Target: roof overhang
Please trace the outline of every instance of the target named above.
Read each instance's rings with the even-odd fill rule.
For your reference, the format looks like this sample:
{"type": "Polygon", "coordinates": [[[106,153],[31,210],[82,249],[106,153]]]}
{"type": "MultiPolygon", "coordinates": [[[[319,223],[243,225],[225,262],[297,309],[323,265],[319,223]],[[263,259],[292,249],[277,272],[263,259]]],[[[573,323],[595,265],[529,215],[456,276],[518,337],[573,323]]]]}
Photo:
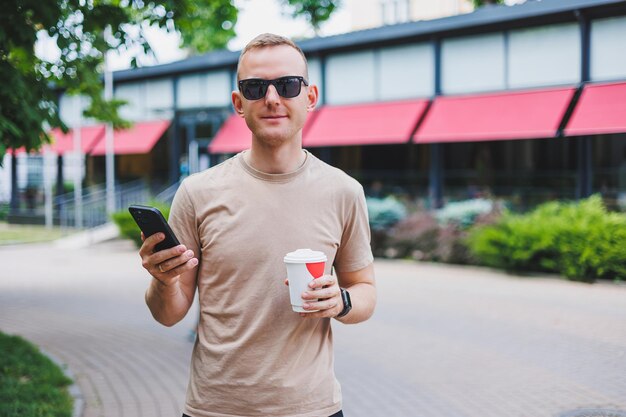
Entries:
{"type": "MultiPolygon", "coordinates": [[[[319,37],[298,42],[298,44],[308,56],[325,55],[339,51],[354,50],[419,41],[517,28],[576,21],[580,14],[593,18],[626,15],[626,0],[529,0],[522,4],[510,6],[500,5],[482,7],[471,13],[437,19],[392,25],[325,37],[319,37]]],[[[167,64],[114,72],[115,83],[204,71],[211,69],[235,69],[240,51],[219,50],[206,54],[167,64]]]]}

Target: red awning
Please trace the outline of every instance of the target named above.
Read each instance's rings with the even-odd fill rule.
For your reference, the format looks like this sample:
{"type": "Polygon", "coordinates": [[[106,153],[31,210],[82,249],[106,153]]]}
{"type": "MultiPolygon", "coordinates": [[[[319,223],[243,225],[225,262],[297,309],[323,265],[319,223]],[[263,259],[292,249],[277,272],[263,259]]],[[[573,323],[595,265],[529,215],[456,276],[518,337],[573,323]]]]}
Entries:
{"type": "Polygon", "coordinates": [[[586,85],[583,90],[578,103],[565,130],[565,135],[569,136],[618,133],[626,133],[626,82],[605,84],[586,85]]]}
{"type": "Polygon", "coordinates": [[[554,137],[576,89],[572,88],[561,88],[492,94],[450,97],[437,97],[433,103],[422,124],[414,136],[414,142],[421,143],[454,142],[523,139],[543,138],[554,137]]]}
{"type": "MultiPolygon", "coordinates": [[[[52,143],[43,145],[40,151],[33,151],[39,154],[48,151],[60,155],[74,151],[74,130],[70,129],[67,133],[63,133],[61,129],[55,128],[47,133],[52,137],[52,143]]],[[[81,147],[83,153],[89,153],[95,145],[104,135],[104,125],[81,127],[81,147]]],[[[25,152],[25,147],[21,147],[14,151],[11,149],[7,150],[7,154],[14,154],[18,155],[25,152]]]]}
{"type": "MultiPolygon", "coordinates": [[[[55,128],[50,131],[53,141],[51,144],[44,146],[44,150],[48,149],[52,152],[61,155],[65,154],[67,152],[74,152],[74,129],[70,129],[67,133],[63,133],[61,129],[55,128]]],[[[83,153],[89,153],[97,143],[100,140],[104,137],[104,125],[97,125],[95,126],[82,127],[80,130],[81,134],[81,147],[83,153]]]]}
{"type": "MultiPolygon", "coordinates": [[[[140,122],[134,123],[131,128],[122,130],[116,130],[114,133],[114,152],[116,155],[139,154],[145,154],[151,151],[152,149],[168,128],[171,122],[168,120],[159,120],[161,121],[140,122]]],[[[93,149],[90,154],[93,156],[101,156],[106,154],[106,140],[103,134],[102,138],[93,149]]]]}
{"type": "Polygon", "coordinates": [[[225,153],[236,153],[251,147],[251,132],[248,128],[243,118],[235,114],[227,119],[214,137],[209,146],[209,152],[214,154],[225,153]]]}
{"type": "Polygon", "coordinates": [[[315,121],[305,135],[303,141],[304,147],[387,144],[398,144],[408,142],[412,133],[427,107],[428,100],[412,100],[408,101],[386,102],[354,105],[332,106],[325,106],[320,109],[315,121]]]}

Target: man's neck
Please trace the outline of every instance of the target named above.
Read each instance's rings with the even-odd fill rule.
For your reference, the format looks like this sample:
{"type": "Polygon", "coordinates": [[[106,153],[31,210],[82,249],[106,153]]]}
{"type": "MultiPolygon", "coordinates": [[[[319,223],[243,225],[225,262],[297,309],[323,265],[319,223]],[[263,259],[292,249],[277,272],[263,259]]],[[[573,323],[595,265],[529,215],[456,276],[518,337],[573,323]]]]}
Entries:
{"type": "Polygon", "coordinates": [[[277,147],[267,147],[253,143],[251,149],[246,155],[246,162],[255,169],[261,172],[269,174],[283,174],[295,171],[303,164],[306,158],[306,154],[303,150],[300,144],[287,143],[277,147]]]}

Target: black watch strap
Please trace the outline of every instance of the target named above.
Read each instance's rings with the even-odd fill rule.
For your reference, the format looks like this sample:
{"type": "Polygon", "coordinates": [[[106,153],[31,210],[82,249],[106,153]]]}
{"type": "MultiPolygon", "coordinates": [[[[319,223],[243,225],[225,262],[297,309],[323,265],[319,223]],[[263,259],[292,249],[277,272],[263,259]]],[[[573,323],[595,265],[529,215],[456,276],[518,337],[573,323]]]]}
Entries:
{"type": "Polygon", "coordinates": [[[339,318],[343,317],[348,314],[351,310],[352,309],[352,305],[350,296],[349,292],[345,289],[341,288],[341,295],[343,303],[343,309],[335,318],[339,318]]]}

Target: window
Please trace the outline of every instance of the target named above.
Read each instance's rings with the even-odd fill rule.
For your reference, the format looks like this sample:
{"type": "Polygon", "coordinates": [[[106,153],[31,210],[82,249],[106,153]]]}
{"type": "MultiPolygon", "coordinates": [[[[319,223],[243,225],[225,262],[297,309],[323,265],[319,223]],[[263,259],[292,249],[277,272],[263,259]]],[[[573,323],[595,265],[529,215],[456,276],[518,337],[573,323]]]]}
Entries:
{"type": "Polygon", "coordinates": [[[410,8],[409,0],[381,0],[382,21],[384,25],[389,25],[399,23],[408,22],[410,14],[409,12],[410,8]]]}

